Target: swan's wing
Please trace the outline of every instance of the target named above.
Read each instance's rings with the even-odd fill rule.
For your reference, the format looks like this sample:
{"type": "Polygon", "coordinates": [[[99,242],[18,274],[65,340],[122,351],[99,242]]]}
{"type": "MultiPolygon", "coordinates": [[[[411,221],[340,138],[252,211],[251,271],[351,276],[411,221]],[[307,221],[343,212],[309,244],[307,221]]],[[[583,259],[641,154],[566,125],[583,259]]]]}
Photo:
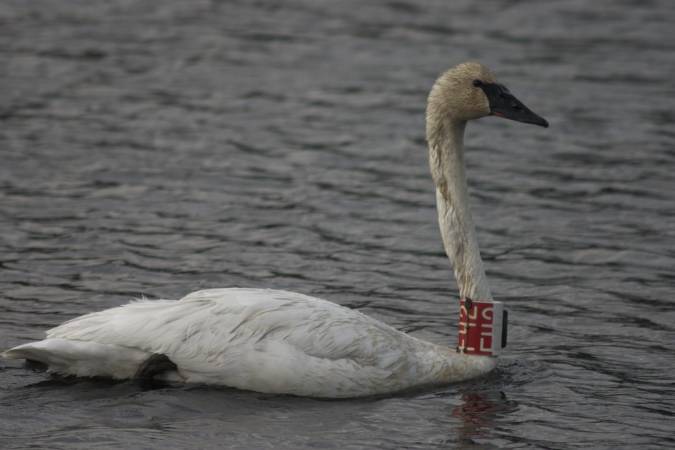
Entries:
{"type": "Polygon", "coordinates": [[[373,393],[373,385],[387,385],[389,390],[396,387],[396,379],[401,377],[401,383],[424,376],[417,365],[420,352],[430,351],[431,344],[424,343],[358,312],[327,301],[291,292],[253,289],[218,289],[195,292],[178,301],[141,301],[76,318],[48,332],[48,337],[112,344],[148,352],[166,354],[178,367],[179,373],[188,381],[213,383],[266,392],[282,392],[306,395],[357,395],[361,392],[373,393]]]}
{"type": "Polygon", "coordinates": [[[373,358],[376,351],[380,362],[387,344],[400,344],[400,339],[412,339],[398,330],[358,312],[324,300],[286,291],[254,289],[214,289],[195,292],[178,301],[164,300],[140,300],[118,307],[77,317],[47,332],[47,337],[115,344],[157,353],[175,353],[180,349],[201,355],[215,356],[231,347],[246,343],[255,347],[273,341],[283,341],[312,356],[334,360],[349,358],[363,365],[371,365],[377,362],[373,358]]]}
{"type": "Polygon", "coordinates": [[[205,318],[205,323],[212,323],[191,340],[190,348],[200,348],[199,354],[209,353],[209,358],[195,358],[192,362],[184,361],[183,365],[192,369],[196,375],[208,381],[211,374],[229,379],[228,385],[265,392],[288,392],[302,395],[349,396],[375,392],[379,389],[394,390],[403,389],[413,383],[423,383],[434,360],[438,360],[436,346],[413,338],[383,323],[354,310],[323,300],[291,292],[262,290],[215,290],[192,294],[179,303],[204,302],[213,306],[212,315],[205,318]],[[231,314],[237,310],[228,330],[218,326],[221,322],[212,318],[231,314]],[[233,294],[239,298],[223,300],[233,294]],[[221,345],[211,345],[215,341],[221,345]]]}

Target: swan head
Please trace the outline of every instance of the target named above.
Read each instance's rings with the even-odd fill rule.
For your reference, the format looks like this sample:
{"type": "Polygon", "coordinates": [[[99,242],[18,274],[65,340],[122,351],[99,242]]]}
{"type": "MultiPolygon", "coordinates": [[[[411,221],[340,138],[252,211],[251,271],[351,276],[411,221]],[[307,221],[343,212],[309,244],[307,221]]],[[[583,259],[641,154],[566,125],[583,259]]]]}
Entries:
{"type": "Polygon", "coordinates": [[[434,122],[443,121],[447,119],[463,122],[491,115],[522,122],[548,127],[548,122],[528,108],[521,102],[503,85],[498,83],[494,75],[484,65],[474,62],[466,62],[458,65],[443,73],[436,81],[429,95],[427,110],[427,123],[433,127],[434,122]]]}

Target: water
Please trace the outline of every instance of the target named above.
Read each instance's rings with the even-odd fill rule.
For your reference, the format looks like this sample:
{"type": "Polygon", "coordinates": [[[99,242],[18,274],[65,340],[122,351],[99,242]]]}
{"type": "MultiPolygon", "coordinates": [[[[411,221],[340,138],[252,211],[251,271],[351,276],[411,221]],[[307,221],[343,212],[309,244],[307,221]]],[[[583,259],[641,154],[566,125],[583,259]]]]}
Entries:
{"type": "Polygon", "coordinates": [[[493,1],[288,2],[61,2],[13,0],[0,4],[0,349],[42,337],[45,330],[79,314],[118,305],[138,296],[174,298],[205,287],[248,286],[290,289],[351,306],[426,340],[454,345],[456,330],[456,287],[440,242],[423,132],[424,97],[436,76],[447,67],[471,58],[487,63],[521,100],[552,123],[549,130],[491,118],[469,125],[467,159],[474,215],[493,293],[511,308],[510,348],[494,374],[480,380],[402,396],[344,401],[323,401],[195,386],[144,390],[132,383],[55,379],[23,368],[20,362],[0,362],[0,446],[4,448],[337,448],[659,448],[675,446],[675,314],[673,304],[675,253],[675,118],[673,113],[675,46],[672,33],[675,11],[670,1],[587,2],[493,1]]]}

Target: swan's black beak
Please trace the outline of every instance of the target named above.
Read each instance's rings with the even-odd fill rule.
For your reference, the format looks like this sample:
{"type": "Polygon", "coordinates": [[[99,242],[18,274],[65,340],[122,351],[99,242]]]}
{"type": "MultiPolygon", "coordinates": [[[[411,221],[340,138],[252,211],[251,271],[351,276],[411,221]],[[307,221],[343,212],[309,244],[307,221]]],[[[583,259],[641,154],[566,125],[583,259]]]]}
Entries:
{"type": "Polygon", "coordinates": [[[548,127],[548,122],[543,118],[533,112],[513,95],[510,92],[506,87],[500,84],[478,82],[478,84],[473,83],[483,90],[488,99],[490,106],[491,114],[500,117],[517,121],[548,127]]]}

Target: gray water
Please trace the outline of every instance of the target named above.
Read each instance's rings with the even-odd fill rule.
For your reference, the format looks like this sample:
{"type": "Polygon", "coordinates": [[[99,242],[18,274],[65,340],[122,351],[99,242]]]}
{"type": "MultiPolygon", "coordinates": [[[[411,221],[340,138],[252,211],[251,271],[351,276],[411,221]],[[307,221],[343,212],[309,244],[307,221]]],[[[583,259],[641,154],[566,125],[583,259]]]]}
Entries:
{"type": "Polygon", "coordinates": [[[198,386],[144,389],[133,383],[50,378],[15,361],[0,361],[0,448],[236,448],[240,449],[363,448],[662,448],[675,446],[675,314],[673,307],[675,252],[675,37],[675,7],[671,1],[411,1],[367,2],[70,1],[66,2],[6,0],[0,6],[0,349],[42,338],[47,329],[80,314],[119,305],[137,297],[178,298],[200,288],[232,286],[273,287],[318,296],[357,309],[426,340],[455,345],[458,291],[440,241],[424,137],[424,98],[438,73],[469,58],[487,64],[518,98],[551,122],[549,130],[487,117],[467,129],[467,161],[474,216],[492,290],[510,309],[510,344],[496,371],[483,379],[400,396],[342,401],[323,401],[198,386]]]}

